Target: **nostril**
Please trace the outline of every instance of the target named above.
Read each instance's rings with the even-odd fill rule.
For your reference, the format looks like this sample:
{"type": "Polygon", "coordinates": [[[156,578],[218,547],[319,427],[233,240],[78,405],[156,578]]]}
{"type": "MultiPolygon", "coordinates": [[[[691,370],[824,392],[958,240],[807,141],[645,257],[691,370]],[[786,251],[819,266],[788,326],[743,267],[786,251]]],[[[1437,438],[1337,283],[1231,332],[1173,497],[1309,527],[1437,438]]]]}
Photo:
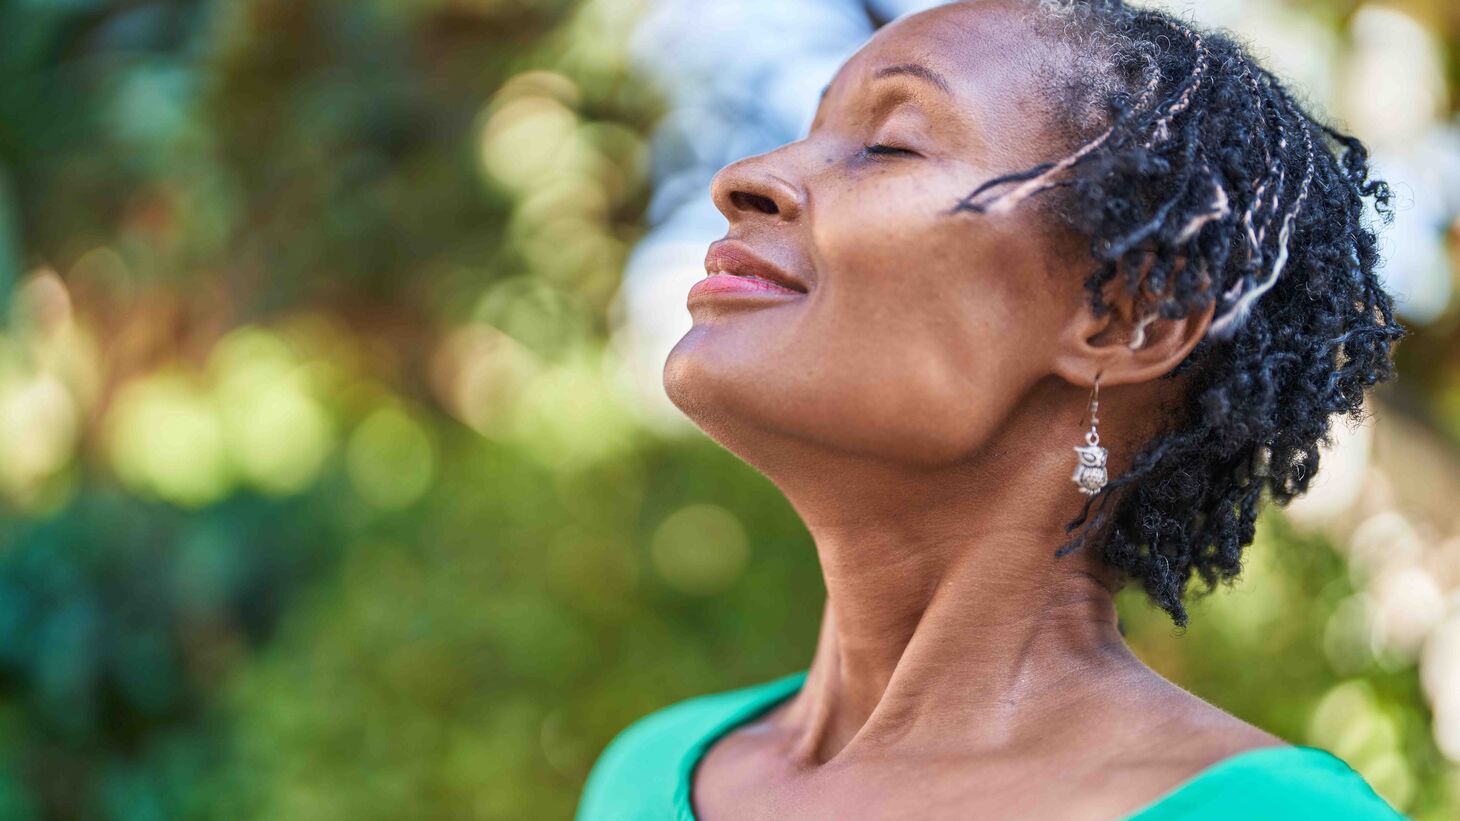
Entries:
{"type": "Polygon", "coordinates": [[[765,196],[741,191],[737,191],[731,194],[731,200],[736,208],[743,210],[753,209],[763,214],[774,215],[779,213],[779,208],[773,200],[765,196]]]}

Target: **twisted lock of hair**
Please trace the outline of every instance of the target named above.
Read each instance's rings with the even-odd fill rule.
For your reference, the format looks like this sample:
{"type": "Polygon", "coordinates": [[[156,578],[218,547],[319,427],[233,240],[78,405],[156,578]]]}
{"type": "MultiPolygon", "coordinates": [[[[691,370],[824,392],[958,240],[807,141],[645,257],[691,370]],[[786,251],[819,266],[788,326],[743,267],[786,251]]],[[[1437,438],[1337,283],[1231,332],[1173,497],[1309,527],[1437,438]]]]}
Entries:
{"type": "Polygon", "coordinates": [[[1239,574],[1243,549],[1252,541],[1263,500],[1284,504],[1307,488],[1336,415],[1362,418],[1365,390],[1393,376],[1391,347],[1403,334],[1377,274],[1377,241],[1365,214],[1388,216],[1389,188],[1371,177],[1363,143],[1310,115],[1286,88],[1227,34],[1203,31],[1162,11],[1130,8],[1118,0],[1045,0],[1034,5],[1039,32],[1064,49],[1067,64],[1053,70],[1053,117],[1083,123],[1083,111],[1100,115],[1065,157],[987,180],[953,206],[952,213],[1002,215],[1043,194],[1053,219],[1088,240],[1092,263],[1085,289],[1096,312],[1108,311],[1104,287],[1124,271],[1123,286],[1152,306],[1136,323],[1135,346],[1157,316],[1174,320],[1216,305],[1207,335],[1167,378],[1184,380],[1184,399],[1122,474],[1084,504],[1057,556],[1088,546],[1147,592],[1181,626],[1188,620],[1184,602],[1191,579],[1200,577],[1208,591],[1239,574]],[[1103,77],[1105,84],[1076,80],[1103,77]]]}

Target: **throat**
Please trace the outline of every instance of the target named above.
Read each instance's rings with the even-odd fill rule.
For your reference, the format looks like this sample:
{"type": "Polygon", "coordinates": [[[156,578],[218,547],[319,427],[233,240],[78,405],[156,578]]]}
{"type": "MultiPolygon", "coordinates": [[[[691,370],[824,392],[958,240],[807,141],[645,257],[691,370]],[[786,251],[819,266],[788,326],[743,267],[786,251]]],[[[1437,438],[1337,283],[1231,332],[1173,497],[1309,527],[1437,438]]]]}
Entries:
{"type": "MultiPolygon", "coordinates": [[[[1039,718],[1080,697],[1084,682],[1141,665],[1120,637],[1112,592],[1095,574],[1082,572],[1076,555],[1058,572],[1038,573],[1016,561],[979,562],[976,550],[964,550],[963,560],[932,568],[935,550],[903,554],[871,572],[857,573],[823,556],[828,592],[817,647],[804,685],[779,719],[802,766],[819,766],[847,756],[893,753],[900,749],[962,749],[970,753],[996,750],[1018,743],[1018,737],[1042,732],[1039,718]]],[[[1026,546],[1002,556],[1041,556],[1053,552],[1026,546]]]]}

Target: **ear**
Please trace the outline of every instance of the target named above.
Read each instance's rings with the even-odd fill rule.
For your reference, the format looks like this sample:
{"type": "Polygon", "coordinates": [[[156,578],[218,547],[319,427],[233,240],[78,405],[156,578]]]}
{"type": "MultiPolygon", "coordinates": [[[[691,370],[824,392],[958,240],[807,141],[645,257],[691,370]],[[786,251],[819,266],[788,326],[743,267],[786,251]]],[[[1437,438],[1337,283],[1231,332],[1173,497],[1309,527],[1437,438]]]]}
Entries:
{"type": "MultiPolygon", "coordinates": [[[[1137,296],[1126,290],[1126,277],[1121,270],[1104,289],[1104,297],[1111,310],[1097,317],[1085,294],[1081,309],[1073,315],[1065,330],[1055,362],[1055,373],[1073,384],[1090,387],[1098,374],[1102,386],[1144,383],[1167,374],[1185,359],[1207,333],[1215,308],[1215,299],[1205,309],[1176,320],[1159,317],[1154,308],[1155,302],[1143,287],[1137,296]]],[[[1154,257],[1147,255],[1139,281],[1143,283],[1154,257]]],[[[1183,261],[1177,261],[1176,271],[1180,272],[1183,261]]]]}

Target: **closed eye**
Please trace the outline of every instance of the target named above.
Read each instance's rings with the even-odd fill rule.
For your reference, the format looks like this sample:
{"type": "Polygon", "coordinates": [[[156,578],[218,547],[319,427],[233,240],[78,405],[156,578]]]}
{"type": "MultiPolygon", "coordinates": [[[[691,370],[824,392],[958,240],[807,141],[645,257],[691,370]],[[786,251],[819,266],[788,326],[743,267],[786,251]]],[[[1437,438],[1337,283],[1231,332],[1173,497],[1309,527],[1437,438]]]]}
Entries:
{"type": "Polygon", "coordinates": [[[874,157],[909,156],[919,156],[916,152],[909,149],[883,144],[871,144],[864,146],[862,152],[865,156],[874,157]]]}

